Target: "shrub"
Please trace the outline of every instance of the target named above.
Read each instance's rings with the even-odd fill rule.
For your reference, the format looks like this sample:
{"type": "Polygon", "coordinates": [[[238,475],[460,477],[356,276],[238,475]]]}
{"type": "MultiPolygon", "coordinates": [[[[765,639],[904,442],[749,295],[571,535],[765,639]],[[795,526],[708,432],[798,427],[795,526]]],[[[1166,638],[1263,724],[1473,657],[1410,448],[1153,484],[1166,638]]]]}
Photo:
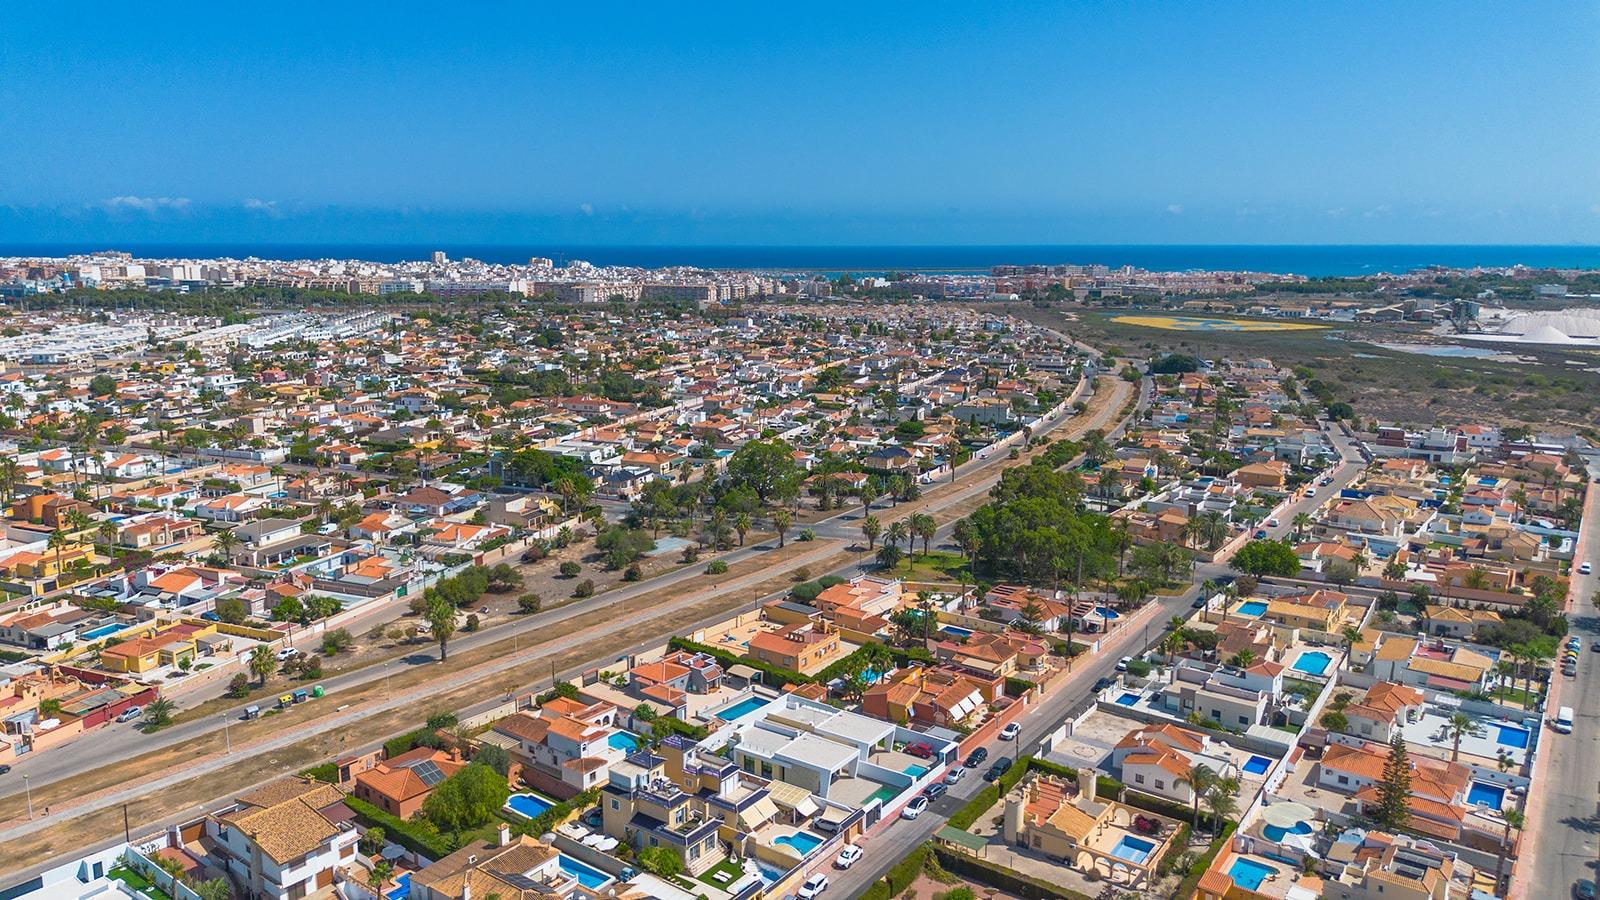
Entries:
{"type": "Polygon", "coordinates": [[[1142,659],[1135,658],[1127,664],[1126,670],[1129,675],[1136,677],[1148,677],[1152,670],[1151,664],[1142,659]]]}
{"type": "Polygon", "coordinates": [[[623,575],[622,580],[626,582],[636,582],[642,579],[642,572],[640,567],[636,564],[627,567],[623,575]]]}
{"type": "Polygon", "coordinates": [[[530,614],[539,612],[542,606],[542,599],[537,593],[525,593],[518,598],[518,606],[520,611],[526,614],[530,614]]]}
{"type": "Polygon", "coordinates": [[[592,580],[586,579],[574,587],[572,596],[576,598],[586,598],[592,596],[595,591],[595,586],[592,580]]]}
{"type": "Polygon", "coordinates": [[[564,561],[559,566],[559,572],[561,576],[569,578],[575,577],[581,572],[581,568],[580,564],[574,561],[564,561]]]}
{"type": "Polygon", "coordinates": [[[245,697],[249,694],[250,688],[250,683],[247,675],[241,673],[234,676],[230,681],[227,690],[227,696],[234,699],[240,699],[245,697]]]}
{"type": "Polygon", "coordinates": [[[810,528],[804,528],[797,536],[797,540],[804,542],[808,542],[816,540],[817,535],[814,529],[810,528]]]}
{"type": "Polygon", "coordinates": [[[466,619],[464,625],[464,631],[469,633],[478,631],[481,626],[480,620],[478,614],[469,614],[466,619]]]}
{"type": "Polygon", "coordinates": [[[711,575],[718,575],[725,574],[728,570],[728,566],[726,562],[721,560],[715,560],[708,564],[705,570],[706,574],[711,575]]]}

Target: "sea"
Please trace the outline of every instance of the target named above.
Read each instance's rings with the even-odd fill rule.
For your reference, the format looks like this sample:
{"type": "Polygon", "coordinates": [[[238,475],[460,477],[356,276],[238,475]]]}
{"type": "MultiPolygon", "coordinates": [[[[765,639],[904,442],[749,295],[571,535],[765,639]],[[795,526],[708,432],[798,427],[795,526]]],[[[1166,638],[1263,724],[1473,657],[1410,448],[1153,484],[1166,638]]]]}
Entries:
{"type": "Polygon", "coordinates": [[[162,243],[102,244],[0,244],[0,257],[57,257],[108,250],[124,251],[140,258],[256,258],[281,260],[356,259],[388,263],[429,259],[434,251],[443,251],[452,259],[471,258],[492,263],[526,263],[530,257],[548,257],[561,266],[578,259],[600,266],[668,267],[690,266],[708,269],[838,273],[922,272],[927,273],[985,273],[994,265],[1057,264],[1093,264],[1161,271],[1223,270],[1264,272],[1321,277],[1404,273],[1432,266],[1455,268],[1524,266],[1543,269],[1600,269],[1600,245],[1204,245],[1118,244],[801,246],[705,245],[413,244],[296,244],[162,243]]]}

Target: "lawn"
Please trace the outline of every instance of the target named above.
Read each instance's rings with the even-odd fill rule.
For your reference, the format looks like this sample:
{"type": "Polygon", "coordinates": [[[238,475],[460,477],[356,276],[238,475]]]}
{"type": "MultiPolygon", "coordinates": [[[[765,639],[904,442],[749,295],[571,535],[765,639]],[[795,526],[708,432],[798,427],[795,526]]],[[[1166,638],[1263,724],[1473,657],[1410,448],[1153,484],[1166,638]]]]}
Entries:
{"type": "Polygon", "coordinates": [[[170,900],[170,896],[163,890],[152,883],[140,873],[124,866],[118,866],[113,868],[107,873],[107,877],[118,881],[154,900],[170,900]]]}
{"type": "Polygon", "coordinates": [[[965,559],[958,553],[936,551],[925,555],[918,553],[908,570],[903,564],[894,568],[894,575],[908,581],[929,582],[974,583],[965,559]]]}
{"type": "Polygon", "coordinates": [[[743,875],[743,870],[730,859],[725,859],[698,876],[698,880],[707,885],[724,890],[743,875]],[[720,882],[712,877],[718,873],[724,873],[728,875],[728,879],[720,882]]]}
{"type": "Polygon", "coordinates": [[[1502,685],[1495,688],[1490,694],[1497,700],[1517,703],[1525,709],[1530,708],[1537,704],[1539,697],[1538,692],[1529,692],[1521,688],[1506,685],[1502,685]]]}

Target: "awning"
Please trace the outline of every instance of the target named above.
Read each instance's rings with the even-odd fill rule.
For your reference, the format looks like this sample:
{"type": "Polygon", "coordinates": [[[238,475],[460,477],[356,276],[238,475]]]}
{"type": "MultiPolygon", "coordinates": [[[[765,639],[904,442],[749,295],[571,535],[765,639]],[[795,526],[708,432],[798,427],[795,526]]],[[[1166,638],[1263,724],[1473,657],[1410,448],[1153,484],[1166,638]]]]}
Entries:
{"type": "Polygon", "coordinates": [[[975,854],[979,854],[984,850],[988,843],[987,839],[950,825],[945,825],[936,832],[935,837],[944,842],[958,846],[975,854]]]}

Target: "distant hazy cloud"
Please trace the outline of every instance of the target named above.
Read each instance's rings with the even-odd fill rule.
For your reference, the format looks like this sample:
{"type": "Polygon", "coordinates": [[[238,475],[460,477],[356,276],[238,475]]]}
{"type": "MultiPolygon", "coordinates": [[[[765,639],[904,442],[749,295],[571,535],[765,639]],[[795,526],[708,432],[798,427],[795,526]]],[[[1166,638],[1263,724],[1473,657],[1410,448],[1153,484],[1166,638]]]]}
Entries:
{"type": "Polygon", "coordinates": [[[1166,209],[1167,213],[1174,215],[1181,215],[1184,211],[1184,207],[1180,204],[1175,203],[1167,205],[1166,209]]]}
{"type": "Polygon", "coordinates": [[[101,205],[110,210],[122,210],[152,213],[164,210],[185,210],[192,204],[188,198],[158,197],[144,197],[132,195],[124,195],[105,199],[101,205]]]}
{"type": "Polygon", "coordinates": [[[257,198],[247,198],[242,201],[243,208],[250,211],[264,214],[275,218],[283,215],[276,200],[264,200],[257,198]]]}

